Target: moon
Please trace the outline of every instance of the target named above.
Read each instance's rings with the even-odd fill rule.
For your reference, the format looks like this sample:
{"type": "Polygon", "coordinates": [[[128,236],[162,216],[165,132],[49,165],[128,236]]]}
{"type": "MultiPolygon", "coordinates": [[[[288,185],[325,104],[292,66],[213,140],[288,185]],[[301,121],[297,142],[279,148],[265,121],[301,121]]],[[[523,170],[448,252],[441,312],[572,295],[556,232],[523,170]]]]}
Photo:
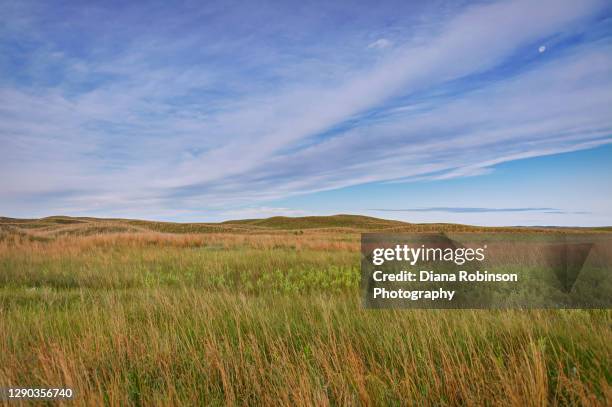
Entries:
{"type": "Polygon", "coordinates": [[[543,45],[538,48],[539,53],[541,53],[545,52],[547,48],[545,48],[547,47],[543,45]]]}

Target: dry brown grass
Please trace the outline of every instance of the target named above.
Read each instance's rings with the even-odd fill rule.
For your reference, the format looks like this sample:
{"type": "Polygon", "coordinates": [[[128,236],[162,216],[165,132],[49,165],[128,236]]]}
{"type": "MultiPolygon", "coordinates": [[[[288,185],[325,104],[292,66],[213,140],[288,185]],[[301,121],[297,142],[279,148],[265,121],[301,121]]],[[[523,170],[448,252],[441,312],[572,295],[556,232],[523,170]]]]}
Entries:
{"type": "MultiPolygon", "coordinates": [[[[229,232],[173,234],[139,230],[116,233],[105,229],[96,234],[56,233],[45,225],[42,232],[38,228],[10,229],[0,241],[0,386],[70,386],[77,394],[71,405],[462,405],[544,406],[549,405],[604,406],[611,405],[612,319],[609,311],[575,311],[367,310],[360,306],[358,289],[359,235],[351,231],[333,232],[329,230],[229,232]]],[[[73,231],[84,227],[81,223],[54,226],[61,231],[73,231]]]]}

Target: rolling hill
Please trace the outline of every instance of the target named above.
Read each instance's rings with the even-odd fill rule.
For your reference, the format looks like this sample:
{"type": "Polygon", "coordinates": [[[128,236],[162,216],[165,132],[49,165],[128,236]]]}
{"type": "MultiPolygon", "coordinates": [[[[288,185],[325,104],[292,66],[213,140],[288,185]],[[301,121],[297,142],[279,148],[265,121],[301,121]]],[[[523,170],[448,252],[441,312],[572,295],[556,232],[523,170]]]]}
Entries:
{"type": "Polygon", "coordinates": [[[358,215],[341,214],[329,216],[286,217],[279,216],[259,219],[232,220],[219,223],[186,223],[166,222],[126,219],[115,219],[84,217],[54,216],[37,219],[19,219],[0,216],[0,235],[15,234],[37,239],[43,239],[66,235],[75,235],[79,236],[114,233],[144,233],[148,232],[180,234],[219,233],[275,233],[338,232],[350,233],[371,232],[395,232],[399,233],[426,232],[468,232],[485,231],[508,232],[533,231],[549,232],[572,231],[610,231],[610,227],[590,228],[526,227],[481,227],[459,224],[437,223],[410,223],[358,215]]]}

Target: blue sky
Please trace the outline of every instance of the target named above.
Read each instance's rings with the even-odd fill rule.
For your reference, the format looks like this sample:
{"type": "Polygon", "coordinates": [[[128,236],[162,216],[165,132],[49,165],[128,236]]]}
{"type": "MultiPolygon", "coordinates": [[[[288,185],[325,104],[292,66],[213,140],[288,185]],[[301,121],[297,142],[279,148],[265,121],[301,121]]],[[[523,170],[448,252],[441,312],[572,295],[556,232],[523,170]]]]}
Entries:
{"type": "Polygon", "coordinates": [[[456,222],[489,225],[612,225],[612,189],[610,184],[612,145],[612,6],[605,0],[563,1],[292,2],[288,1],[250,2],[37,2],[0,0],[0,216],[33,217],[59,214],[189,221],[213,221],[233,218],[344,213],[356,213],[419,222],[456,222]]]}

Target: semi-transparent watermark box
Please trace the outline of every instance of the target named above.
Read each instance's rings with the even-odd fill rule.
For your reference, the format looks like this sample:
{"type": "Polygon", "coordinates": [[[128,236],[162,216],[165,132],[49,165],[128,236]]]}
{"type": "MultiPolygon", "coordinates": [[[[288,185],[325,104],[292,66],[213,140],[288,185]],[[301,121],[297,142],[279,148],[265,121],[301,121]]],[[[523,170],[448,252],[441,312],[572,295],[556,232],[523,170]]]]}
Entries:
{"type": "Polygon", "coordinates": [[[505,232],[501,233],[465,233],[363,234],[361,240],[361,288],[364,307],[371,308],[567,308],[606,309],[612,306],[612,233],[579,233],[505,232]]]}

